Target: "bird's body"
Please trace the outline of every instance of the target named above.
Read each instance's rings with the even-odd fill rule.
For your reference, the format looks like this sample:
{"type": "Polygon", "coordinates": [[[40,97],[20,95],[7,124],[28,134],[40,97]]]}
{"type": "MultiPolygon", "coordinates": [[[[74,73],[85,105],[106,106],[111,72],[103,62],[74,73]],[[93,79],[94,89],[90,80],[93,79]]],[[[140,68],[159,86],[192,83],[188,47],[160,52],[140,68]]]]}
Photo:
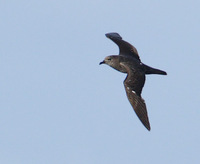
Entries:
{"type": "Polygon", "coordinates": [[[148,116],[145,103],[141,96],[142,89],[144,85],[145,81],[145,74],[157,74],[166,75],[167,73],[161,70],[153,68],[142,63],[139,56],[137,51],[136,48],[129,43],[123,40],[121,36],[117,33],[109,33],[105,35],[116,43],[119,47],[120,52],[119,55],[115,55],[107,56],[101,64],[106,64],[119,71],[123,73],[127,73],[127,76],[125,80],[124,79],[124,84],[127,96],[130,102],[138,117],[146,128],[150,131],[150,124],[148,118],[148,116]]]}

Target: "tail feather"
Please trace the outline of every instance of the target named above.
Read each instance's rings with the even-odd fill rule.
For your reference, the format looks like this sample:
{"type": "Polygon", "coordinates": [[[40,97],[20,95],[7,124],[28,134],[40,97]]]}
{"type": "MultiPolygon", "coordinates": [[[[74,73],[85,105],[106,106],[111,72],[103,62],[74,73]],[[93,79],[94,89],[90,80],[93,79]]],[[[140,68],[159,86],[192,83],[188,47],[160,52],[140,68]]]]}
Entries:
{"type": "Polygon", "coordinates": [[[145,67],[145,74],[155,74],[166,75],[168,74],[164,71],[150,67],[151,66],[144,65],[145,67]]]}

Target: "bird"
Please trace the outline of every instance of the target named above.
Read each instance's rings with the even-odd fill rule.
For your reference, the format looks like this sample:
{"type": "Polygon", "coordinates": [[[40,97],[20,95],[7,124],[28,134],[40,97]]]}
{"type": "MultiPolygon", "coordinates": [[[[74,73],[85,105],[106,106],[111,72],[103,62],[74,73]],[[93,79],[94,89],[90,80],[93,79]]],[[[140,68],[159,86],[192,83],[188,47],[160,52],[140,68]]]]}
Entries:
{"type": "Polygon", "coordinates": [[[106,64],[118,71],[124,73],[128,74],[127,75],[123,83],[124,85],[127,97],[131,105],[139,119],[146,128],[150,131],[151,129],[147,111],[146,104],[144,100],[141,96],[142,90],[145,83],[145,76],[149,74],[153,74],[166,75],[168,74],[166,72],[149,66],[141,62],[137,49],[132,45],[126,41],[122,39],[122,38],[119,34],[115,32],[111,32],[104,35],[118,45],[119,49],[119,54],[117,55],[112,55],[105,57],[105,59],[101,62],[98,64],[106,64]]]}

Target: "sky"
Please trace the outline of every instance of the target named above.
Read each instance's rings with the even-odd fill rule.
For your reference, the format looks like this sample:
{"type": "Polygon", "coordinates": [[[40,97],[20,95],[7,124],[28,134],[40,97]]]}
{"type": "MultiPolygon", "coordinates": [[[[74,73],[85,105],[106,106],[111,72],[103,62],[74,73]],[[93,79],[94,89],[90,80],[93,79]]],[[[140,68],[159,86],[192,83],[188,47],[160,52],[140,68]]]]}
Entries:
{"type": "Polygon", "coordinates": [[[121,1],[111,0],[72,0],[31,0],[27,1],[1,0],[0,5],[0,128],[0,163],[5,164],[93,164],[121,163],[130,164],[136,163],[143,164],[150,163],[175,164],[179,163],[186,164],[198,164],[200,160],[200,111],[199,107],[200,89],[199,85],[200,77],[199,71],[200,59],[200,2],[196,0],[187,1],[183,0],[166,1],[162,0],[125,0],[121,1]],[[147,75],[142,95],[146,102],[151,128],[150,132],[141,124],[127,99],[123,84],[126,74],[121,73],[105,65],[98,65],[106,56],[119,53],[118,47],[104,35],[109,32],[118,32],[124,39],[132,44],[137,48],[142,62],[150,66],[164,70],[169,74],[167,76],[153,75],[147,75]]]}

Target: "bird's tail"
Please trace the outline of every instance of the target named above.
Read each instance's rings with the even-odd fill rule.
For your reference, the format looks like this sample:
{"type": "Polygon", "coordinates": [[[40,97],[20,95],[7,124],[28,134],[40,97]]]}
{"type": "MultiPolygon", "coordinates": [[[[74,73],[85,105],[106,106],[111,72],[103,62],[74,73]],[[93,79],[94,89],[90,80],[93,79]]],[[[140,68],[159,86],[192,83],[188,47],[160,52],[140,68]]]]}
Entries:
{"type": "Polygon", "coordinates": [[[164,71],[157,69],[151,67],[144,64],[145,68],[145,74],[155,74],[166,75],[168,74],[164,71]]]}

